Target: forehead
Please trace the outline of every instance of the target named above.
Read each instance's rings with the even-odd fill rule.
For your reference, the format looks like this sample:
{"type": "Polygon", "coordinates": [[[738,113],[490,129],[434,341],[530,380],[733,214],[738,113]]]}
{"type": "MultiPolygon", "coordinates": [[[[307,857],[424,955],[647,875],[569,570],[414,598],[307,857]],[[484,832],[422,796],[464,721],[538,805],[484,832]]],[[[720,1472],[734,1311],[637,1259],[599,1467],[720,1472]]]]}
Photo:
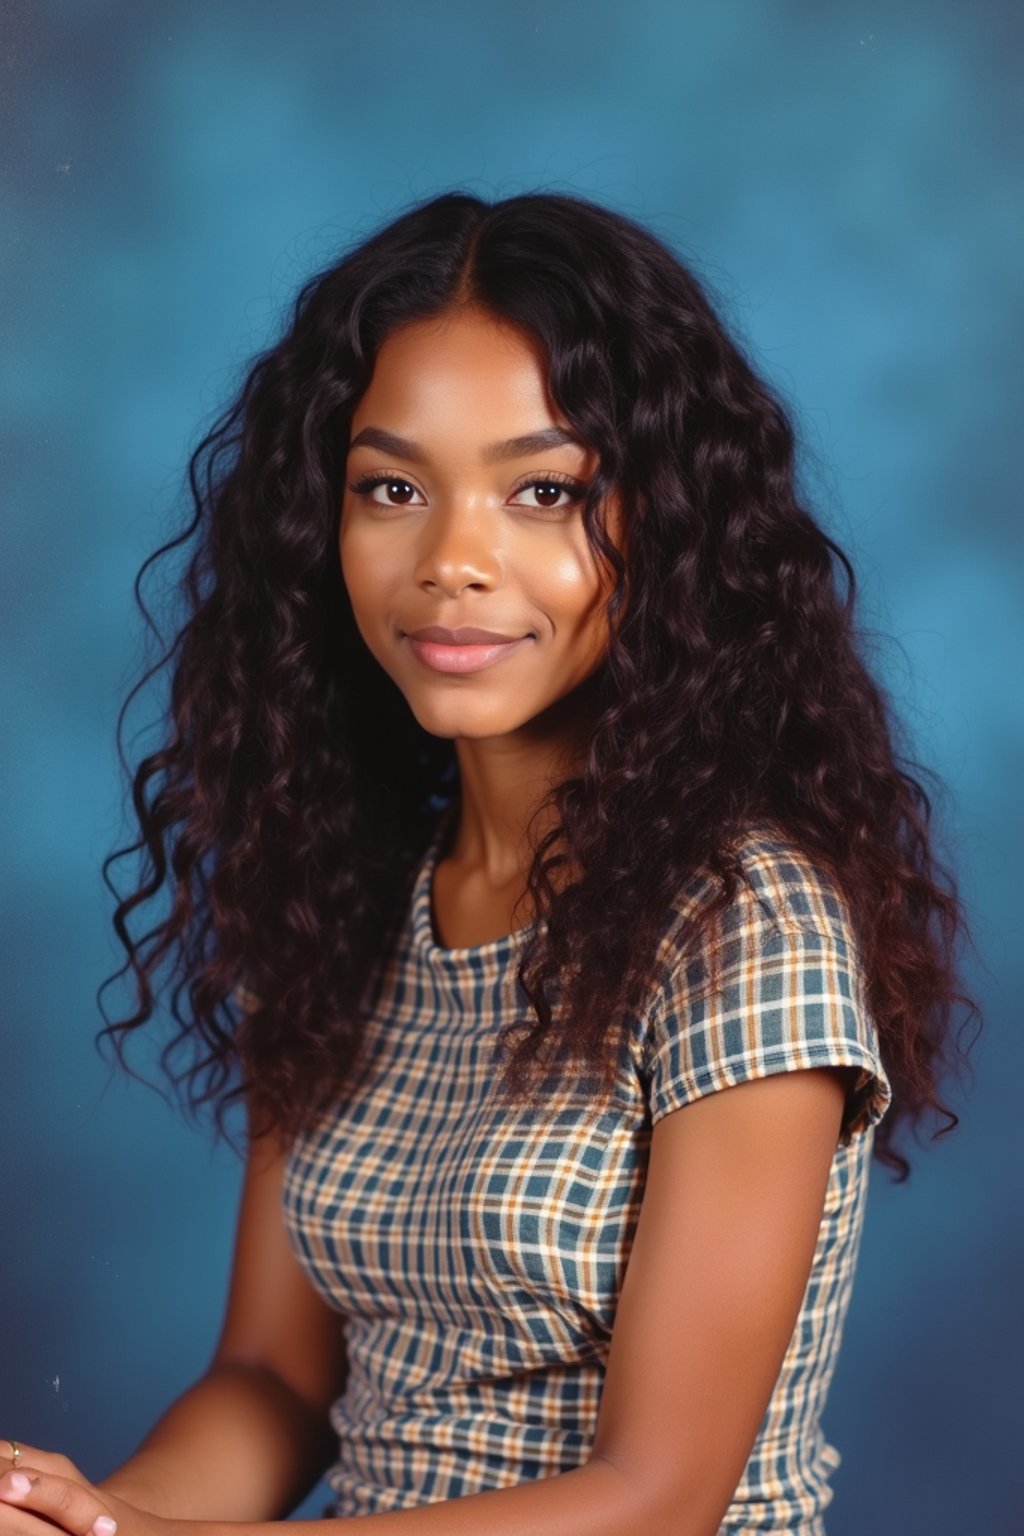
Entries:
{"type": "Polygon", "coordinates": [[[451,423],[455,412],[464,430],[470,429],[477,418],[496,413],[522,419],[522,431],[554,423],[568,425],[550,397],[545,360],[539,342],[519,329],[477,308],[407,323],[387,337],[378,351],[371,380],[354,413],[353,424],[361,424],[384,411],[429,425],[451,423]]]}
{"type": "Polygon", "coordinates": [[[478,305],[466,305],[440,314],[406,321],[387,336],[378,351],[378,358],[444,352],[467,361],[478,355],[493,358],[501,354],[509,359],[530,357],[541,368],[543,364],[542,350],[536,338],[509,320],[478,305]]]}

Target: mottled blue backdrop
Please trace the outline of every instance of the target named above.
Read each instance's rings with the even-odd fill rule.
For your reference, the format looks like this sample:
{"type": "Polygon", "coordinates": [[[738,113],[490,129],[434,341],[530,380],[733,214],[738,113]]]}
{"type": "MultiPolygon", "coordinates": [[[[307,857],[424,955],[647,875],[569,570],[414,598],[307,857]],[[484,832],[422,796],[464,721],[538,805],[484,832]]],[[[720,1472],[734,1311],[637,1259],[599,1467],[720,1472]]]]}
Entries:
{"type": "MultiPolygon", "coordinates": [[[[817,513],[854,558],[878,664],[920,757],[949,785],[935,805],[941,840],[957,867],[980,949],[965,971],[987,1014],[972,1080],[949,1091],[962,1124],[948,1141],[911,1148],[916,1171],[902,1189],[876,1164],[855,1295],[824,1425],[842,1451],[829,1535],[982,1536],[1012,1528],[1010,1464],[1020,1446],[1022,1248],[1018,1100],[1024,1065],[1020,796],[1024,773],[1021,416],[1021,10],[1008,4],[714,3],[523,0],[508,9],[452,0],[281,4],[6,0],[3,11],[0,401],[3,425],[3,873],[0,1430],[69,1454],[94,1478],[107,1471],[206,1364],[220,1325],[241,1170],[149,1089],[108,1073],[95,1048],[98,984],[121,962],[99,864],[123,834],[114,717],[140,656],[142,627],[130,593],[137,567],[172,526],[186,452],[306,275],[406,203],[455,185],[491,197],[542,187],[591,195],[647,222],[691,259],[798,416],[817,513]]],[[[138,750],[153,743],[144,706],[133,715],[138,750]]],[[[128,999],[114,987],[104,995],[112,1017],[128,999]]],[[[297,1513],[319,1514],[322,1487],[297,1513]]]]}

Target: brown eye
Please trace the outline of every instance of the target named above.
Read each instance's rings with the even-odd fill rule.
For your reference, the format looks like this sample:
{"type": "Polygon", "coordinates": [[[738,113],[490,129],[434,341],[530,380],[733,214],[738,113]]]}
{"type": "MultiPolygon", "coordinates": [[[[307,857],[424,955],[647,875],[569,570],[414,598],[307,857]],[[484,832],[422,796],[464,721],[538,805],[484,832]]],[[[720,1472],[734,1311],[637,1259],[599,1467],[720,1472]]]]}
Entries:
{"type": "Polygon", "coordinates": [[[390,480],[382,483],[386,488],[387,498],[396,500],[399,504],[403,504],[409,500],[413,493],[413,489],[408,483],[401,480],[390,480]]]}
{"type": "Polygon", "coordinates": [[[567,511],[584,497],[585,489],[583,484],[569,477],[564,478],[535,477],[520,484],[513,495],[518,496],[525,492],[533,494],[536,498],[535,503],[519,503],[535,510],[544,510],[567,511]],[[559,497],[563,494],[569,499],[565,502],[560,502],[559,497]]]}
{"type": "Polygon", "coordinates": [[[377,505],[404,506],[410,504],[410,496],[416,494],[415,487],[400,477],[377,475],[368,475],[348,487],[353,494],[364,495],[377,505]],[[372,494],[379,486],[384,488],[387,500],[372,494]]]}

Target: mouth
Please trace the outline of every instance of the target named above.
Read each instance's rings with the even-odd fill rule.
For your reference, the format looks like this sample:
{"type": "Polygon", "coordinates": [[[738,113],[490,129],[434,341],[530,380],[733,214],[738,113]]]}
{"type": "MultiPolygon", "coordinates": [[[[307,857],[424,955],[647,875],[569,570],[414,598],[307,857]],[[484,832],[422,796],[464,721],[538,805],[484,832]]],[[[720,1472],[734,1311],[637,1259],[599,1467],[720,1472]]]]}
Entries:
{"type": "Polygon", "coordinates": [[[410,649],[420,662],[435,672],[453,675],[461,675],[479,672],[504,659],[530,642],[535,637],[528,635],[499,642],[484,642],[452,644],[406,636],[410,649]]]}

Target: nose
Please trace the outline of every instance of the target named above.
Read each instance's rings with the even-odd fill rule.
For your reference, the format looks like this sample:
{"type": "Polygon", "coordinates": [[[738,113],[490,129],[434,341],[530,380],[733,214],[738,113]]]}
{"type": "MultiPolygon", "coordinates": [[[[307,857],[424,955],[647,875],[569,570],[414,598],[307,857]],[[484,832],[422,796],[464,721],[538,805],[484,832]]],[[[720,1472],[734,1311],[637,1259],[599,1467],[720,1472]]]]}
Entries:
{"type": "Polygon", "coordinates": [[[487,508],[472,501],[457,503],[452,499],[445,504],[437,504],[423,523],[417,552],[415,578],[418,585],[439,589],[454,596],[468,586],[492,588],[500,584],[502,578],[503,558],[497,521],[487,508]]]}

